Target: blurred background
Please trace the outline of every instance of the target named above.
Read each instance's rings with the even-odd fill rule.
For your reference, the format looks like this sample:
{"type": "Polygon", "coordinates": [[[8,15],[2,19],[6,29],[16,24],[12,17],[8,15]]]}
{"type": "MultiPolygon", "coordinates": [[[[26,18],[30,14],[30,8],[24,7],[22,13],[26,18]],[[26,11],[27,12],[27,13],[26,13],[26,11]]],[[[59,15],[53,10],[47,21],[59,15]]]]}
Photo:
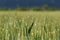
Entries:
{"type": "Polygon", "coordinates": [[[35,7],[41,7],[45,5],[48,5],[48,7],[56,8],[60,8],[60,0],[0,0],[0,8],[16,8],[18,6],[23,8],[26,7],[30,7],[28,8],[35,7]]]}
{"type": "Polygon", "coordinates": [[[18,9],[21,10],[26,10],[24,11],[32,9],[34,10],[38,10],[36,11],[41,10],[60,10],[60,0],[0,0],[0,9],[3,10],[9,10],[7,9],[12,10],[18,9]]]}

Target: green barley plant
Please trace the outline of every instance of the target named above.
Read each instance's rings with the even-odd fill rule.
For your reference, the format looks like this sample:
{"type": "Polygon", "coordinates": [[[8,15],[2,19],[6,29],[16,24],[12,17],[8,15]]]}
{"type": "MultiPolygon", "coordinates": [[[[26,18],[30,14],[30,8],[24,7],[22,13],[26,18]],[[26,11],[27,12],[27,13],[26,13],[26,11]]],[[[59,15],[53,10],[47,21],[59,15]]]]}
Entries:
{"type": "MultiPolygon", "coordinates": [[[[11,12],[8,12],[8,13],[7,12],[5,13],[5,12],[3,13],[1,12],[1,15],[0,15],[0,40],[60,40],[60,19],[59,19],[60,17],[56,17],[52,15],[50,15],[46,13],[43,13],[43,12],[41,13],[40,12],[33,12],[31,11],[31,13],[28,12],[20,12],[19,14],[18,12],[12,12],[12,13],[11,12]],[[11,13],[10,15],[9,13],[11,13]],[[7,14],[6,14],[7,13],[7,14]]],[[[52,13],[52,14],[54,14],[52,13]]]]}

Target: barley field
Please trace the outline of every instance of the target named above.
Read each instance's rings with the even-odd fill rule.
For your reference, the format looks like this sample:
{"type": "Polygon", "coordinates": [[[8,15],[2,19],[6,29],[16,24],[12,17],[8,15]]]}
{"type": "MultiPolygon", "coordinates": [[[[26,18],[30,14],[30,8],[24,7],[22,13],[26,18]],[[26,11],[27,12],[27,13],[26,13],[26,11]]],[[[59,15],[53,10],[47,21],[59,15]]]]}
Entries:
{"type": "Polygon", "coordinates": [[[33,11],[0,11],[0,40],[60,40],[60,12],[58,11],[39,11],[41,12],[37,11],[39,12],[33,11]]]}

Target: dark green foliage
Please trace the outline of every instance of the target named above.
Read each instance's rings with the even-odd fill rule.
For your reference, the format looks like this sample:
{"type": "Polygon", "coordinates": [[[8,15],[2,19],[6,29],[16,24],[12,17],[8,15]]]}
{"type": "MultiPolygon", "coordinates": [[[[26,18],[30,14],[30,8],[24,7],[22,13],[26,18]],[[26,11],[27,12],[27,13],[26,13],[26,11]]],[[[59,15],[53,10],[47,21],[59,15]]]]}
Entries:
{"type": "Polygon", "coordinates": [[[34,11],[42,11],[42,9],[38,7],[35,7],[31,9],[34,11]]]}
{"type": "Polygon", "coordinates": [[[40,35],[36,34],[38,35],[34,36],[34,40],[42,40],[40,35]]]}
{"type": "Polygon", "coordinates": [[[21,11],[29,11],[31,9],[28,7],[19,7],[19,5],[16,9],[16,10],[21,11]]]}

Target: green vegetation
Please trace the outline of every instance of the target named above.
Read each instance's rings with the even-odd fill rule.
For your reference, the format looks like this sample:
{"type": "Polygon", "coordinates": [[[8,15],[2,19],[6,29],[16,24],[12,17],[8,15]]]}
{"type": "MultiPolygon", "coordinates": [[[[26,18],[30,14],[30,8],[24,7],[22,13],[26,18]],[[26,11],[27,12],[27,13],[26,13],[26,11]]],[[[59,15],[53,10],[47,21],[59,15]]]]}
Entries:
{"type": "Polygon", "coordinates": [[[19,11],[21,12],[17,11],[19,12],[11,11],[0,11],[0,40],[60,40],[59,38],[60,36],[60,19],[59,12],[43,12],[45,11],[41,12],[37,12],[29,11],[25,12],[19,11]],[[56,15],[56,16],[55,17],[55,15],[56,15]]]}

